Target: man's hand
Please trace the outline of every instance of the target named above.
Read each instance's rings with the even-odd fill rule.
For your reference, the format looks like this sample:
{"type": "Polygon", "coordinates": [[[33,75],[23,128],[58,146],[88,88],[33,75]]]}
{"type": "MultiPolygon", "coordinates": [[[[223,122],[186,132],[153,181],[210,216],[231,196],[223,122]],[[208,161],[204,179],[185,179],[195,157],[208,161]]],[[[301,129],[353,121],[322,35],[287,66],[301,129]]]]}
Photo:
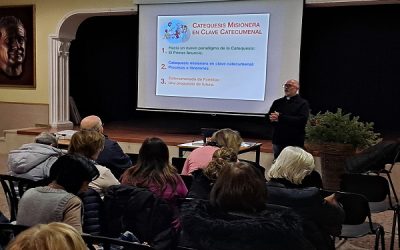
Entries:
{"type": "Polygon", "coordinates": [[[279,112],[275,112],[277,111],[270,113],[269,118],[271,122],[278,122],[279,120],[279,112]]]}

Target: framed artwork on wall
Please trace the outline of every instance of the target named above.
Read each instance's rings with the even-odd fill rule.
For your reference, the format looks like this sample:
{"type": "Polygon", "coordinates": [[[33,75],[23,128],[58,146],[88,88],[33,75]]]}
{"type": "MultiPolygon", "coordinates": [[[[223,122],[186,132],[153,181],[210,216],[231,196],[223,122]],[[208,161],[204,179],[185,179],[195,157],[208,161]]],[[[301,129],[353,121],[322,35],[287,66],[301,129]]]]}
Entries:
{"type": "Polygon", "coordinates": [[[35,63],[35,9],[34,5],[23,5],[21,6],[0,6],[0,87],[25,88],[36,88],[35,63]]]}

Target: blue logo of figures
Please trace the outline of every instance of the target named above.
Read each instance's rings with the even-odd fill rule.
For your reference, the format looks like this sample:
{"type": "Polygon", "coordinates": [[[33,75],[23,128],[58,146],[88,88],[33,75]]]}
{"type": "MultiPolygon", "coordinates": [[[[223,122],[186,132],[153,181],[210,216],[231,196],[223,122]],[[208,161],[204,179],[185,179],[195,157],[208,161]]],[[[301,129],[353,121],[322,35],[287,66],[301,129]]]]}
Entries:
{"type": "Polygon", "coordinates": [[[174,44],[186,42],[190,37],[190,31],[188,28],[188,26],[181,21],[179,20],[172,20],[163,25],[161,29],[161,34],[163,38],[163,39],[167,39],[168,42],[174,44]]]}

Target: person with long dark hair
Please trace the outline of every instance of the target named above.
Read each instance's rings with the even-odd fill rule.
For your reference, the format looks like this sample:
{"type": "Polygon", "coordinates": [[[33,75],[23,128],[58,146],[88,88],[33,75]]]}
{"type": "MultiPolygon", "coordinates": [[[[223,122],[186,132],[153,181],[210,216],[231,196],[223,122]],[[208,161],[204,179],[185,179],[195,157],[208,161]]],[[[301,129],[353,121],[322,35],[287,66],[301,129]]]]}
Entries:
{"type": "MultiPolygon", "coordinates": [[[[157,196],[166,200],[175,212],[175,217],[178,218],[178,210],[176,204],[177,199],[186,197],[188,190],[183,180],[177,172],[176,168],[171,165],[169,161],[169,151],[167,145],[159,138],[154,137],[152,138],[147,138],[143,143],[139,151],[138,160],[136,165],[126,170],[121,177],[121,184],[147,188],[157,196]]],[[[173,223],[175,227],[180,227],[177,218],[173,223]]]]}

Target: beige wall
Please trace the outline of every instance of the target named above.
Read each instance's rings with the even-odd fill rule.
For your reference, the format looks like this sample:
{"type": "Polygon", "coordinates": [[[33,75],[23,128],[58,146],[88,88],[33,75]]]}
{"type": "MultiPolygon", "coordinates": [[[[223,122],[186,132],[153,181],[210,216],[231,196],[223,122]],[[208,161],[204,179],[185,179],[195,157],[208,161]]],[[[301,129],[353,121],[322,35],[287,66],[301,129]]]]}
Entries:
{"type": "Polygon", "coordinates": [[[3,131],[10,129],[32,127],[38,125],[44,125],[48,124],[48,104],[30,104],[10,103],[6,103],[0,102],[0,112],[1,116],[0,127],[0,137],[3,137],[3,131]]]}
{"type": "Polygon", "coordinates": [[[127,0],[48,0],[1,0],[0,6],[34,4],[36,9],[36,25],[35,29],[36,47],[36,89],[22,89],[0,88],[0,102],[34,103],[45,104],[49,104],[49,63],[48,38],[50,34],[56,34],[58,26],[68,14],[79,10],[115,8],[128,8],[133,6],[133,0],[127,0]]]}
{"type": "Polygon", "coordinates": [[[8,88],[0,87],[0,138],[4,129],[12,129],[26,127],[31,127],[37,124],[49,124],[49,112],[48,108],[49,102],[49,71],[50,67],[49,62],[49,52],[48,39],[49,35],[57,35],[58,29],[61,24],[67,17],[73,13],[108,9],[123,9],[130,8],[134,5],[132,0],[30,0],[0,0],[0,6],[26,5],[35,4],[35,41],[36,54],[35,58],[36,66],[36,89],[22,89],[7,87],[8,88]]]}

